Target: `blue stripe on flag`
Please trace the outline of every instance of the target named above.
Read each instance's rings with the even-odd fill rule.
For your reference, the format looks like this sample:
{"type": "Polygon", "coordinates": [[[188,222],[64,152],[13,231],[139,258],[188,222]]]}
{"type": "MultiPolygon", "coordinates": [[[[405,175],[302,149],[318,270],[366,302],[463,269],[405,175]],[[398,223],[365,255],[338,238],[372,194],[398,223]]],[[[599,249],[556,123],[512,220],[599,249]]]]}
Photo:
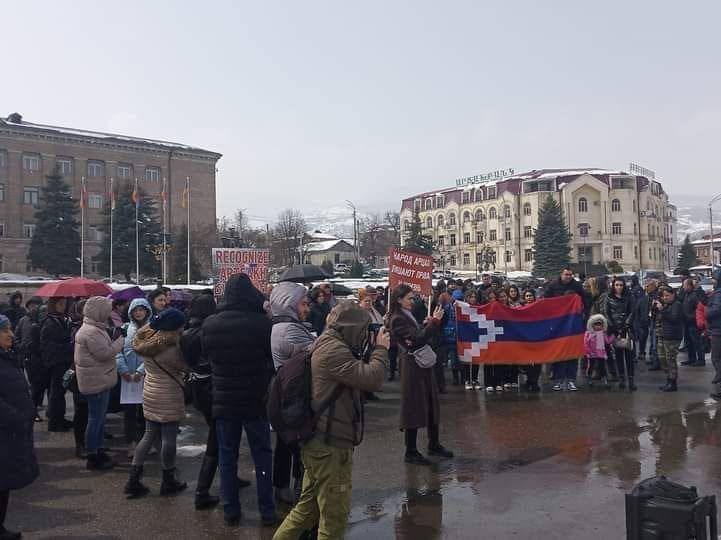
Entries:
{"type": "MultiPolygon", "coordinates": [[[[495,341],[539,342],[564,337],[572,336],[584,333],[583,315],[579,314],[571,314],[560,317],[530,322],[524,322],[497,320],[493,321],[495,327],[503,327],[503,334],[496,334],[495,341]]],[[[468,322],[459,320],[457,324],[458,335],[456,339],[460,342],[479,342],[479,336],[487,334],[486,329],[480,328],[476,322],[468,322]]]]}

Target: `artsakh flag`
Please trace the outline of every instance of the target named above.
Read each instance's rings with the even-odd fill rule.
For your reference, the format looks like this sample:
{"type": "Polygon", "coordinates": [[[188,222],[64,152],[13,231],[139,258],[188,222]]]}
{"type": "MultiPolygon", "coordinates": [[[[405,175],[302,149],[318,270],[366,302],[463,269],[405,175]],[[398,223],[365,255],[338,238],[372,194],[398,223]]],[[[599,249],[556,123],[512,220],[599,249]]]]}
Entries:
{"type": "Polygon", "coordinates": [[[523,307],[513,308],[497,302],[480,306],[473,306],[459,301],[455,302],[457,319],[457,350],[461,362],[479,364],[507,364],[522,365],[548,363],[579,358],[584,354],[584,327],[582,299],[576,294],[544,299],[523,307]]]}
{"type": "Polygon", "coordinates": [[[81,183],[80,198],[79,205],[81,209],[85,209],[87,205],[87,194],[88,196],[86,184],[85,177],[81,177],[81,183]]]}
{"type": "Polygon", "coordinates": [[[134,188],[131,196],[132,202],[136,205],[138,205],[140,201],[140,196],[138,186],[138,180],[139,179],[135,178],[134,188]]]}

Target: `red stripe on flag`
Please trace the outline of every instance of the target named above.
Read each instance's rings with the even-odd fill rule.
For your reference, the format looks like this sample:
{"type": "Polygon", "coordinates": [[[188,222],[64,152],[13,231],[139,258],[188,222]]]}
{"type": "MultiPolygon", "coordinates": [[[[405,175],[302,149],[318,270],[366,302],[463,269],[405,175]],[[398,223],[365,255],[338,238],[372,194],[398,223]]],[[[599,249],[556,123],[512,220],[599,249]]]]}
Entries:
{"type": "MultiPolygon", "coordinates": [[[[494,342],[489,344],[489,348],[481,351],[479,355],[473,358],[472,363],[477,364],[487,364],[491,365],[502,364],[523,365],[549,363],[580,358],[584,355],[583,333],[576,336],[571,336],[539,342],[494,342]]],[[[465,351],[471,348],[471,343],[458,342],[458,356],[463,362],[463,355],[465,351]]]]}
{"type": "MultiPolygon", "coordinates": [[[[556,318],[575,313],[583,313],[583,304],[581,299],[577,294],[543,299],[528,305],[520,307],[509,307],[497,302],[475,307],[479,313],[485,314],[487,319],[508,321],[527,322],[533,322],[556,318]]],[[[461,314],[460,309],[456,309],[459,320],[468,321],[468,316],[461,314]]]]}

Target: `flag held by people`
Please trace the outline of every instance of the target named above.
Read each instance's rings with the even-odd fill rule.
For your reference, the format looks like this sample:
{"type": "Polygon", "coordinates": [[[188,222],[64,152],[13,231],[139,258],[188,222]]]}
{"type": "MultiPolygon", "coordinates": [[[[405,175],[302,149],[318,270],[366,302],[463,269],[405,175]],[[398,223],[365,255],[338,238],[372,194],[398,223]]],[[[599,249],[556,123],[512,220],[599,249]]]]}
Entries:
{"type": "Polygon", "coordinates": [[[577,295],[568,295],[562,297],[545,299],[520,308],[512,308],[497,302],[480,306],[473,306],[459,301],[455,302],[457,319],[457,348],[461,362],[479,364],[506,364],[523,365],[555,362],[583,357],[584,328],[582,299],[577,295]]]}

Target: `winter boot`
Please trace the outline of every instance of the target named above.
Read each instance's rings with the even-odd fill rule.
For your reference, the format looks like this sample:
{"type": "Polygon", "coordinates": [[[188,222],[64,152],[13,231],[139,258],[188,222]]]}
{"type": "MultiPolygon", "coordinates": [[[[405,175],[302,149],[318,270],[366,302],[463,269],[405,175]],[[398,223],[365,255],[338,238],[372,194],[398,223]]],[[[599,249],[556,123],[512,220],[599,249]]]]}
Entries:
{"type": "Polygon", "coordinates": [[[140,481],[143,473],[143,466],[132,465],[131,468],[129,477],[124,489],[124,494],[126,494],[128,499],[141,497],[149,493],[150,490],[140,481]]]}
{"type": "Polygon", "coordinates": [[[677,390],[677,385],[675,380],[670,379],[665,386],[661,388],[661,391],[666,392],[676,392],[677,390]]]}
{"type": "Polygon", "coordinates": [[[187,483],[179,481],[175,475],[176,471],[175,467],[170,469],[163,470],[163,476],[160,489],[160,495],[169,495],[177,493],[187,488],[187,483]]]}
{"type": "Polygon", "coordinates": [[[626,380],[625,376],[622,376],[620,379],[619,385],[619,389],[625,389],[626,387],[626,380]]]}
{"type": "Polygon", "coordinates": [[[635,391],[637,390],[637,386],[636,386],[634,381],[634,377],[630,376],[629,375],[628,383],[628,387],[629,391],[635,391]]]}
{"type": "Polygon", "coordinates": [[[212,508],[219,503],[219,497],[210,495],[209,490],[212,484],[218,465],[218,457],[210,457],[206,455],[203,459],[199,473],[195,497],[195,506],[196,510],[200,510],[212,508]]]}
{"type": "Polygon", "coordinates": [[[113,468],[114,464],[110,461],[103,458],[101,453],[100,452],[96,453],[87,455],[86,468],[88,470],[109,470],[113,468]]]}

